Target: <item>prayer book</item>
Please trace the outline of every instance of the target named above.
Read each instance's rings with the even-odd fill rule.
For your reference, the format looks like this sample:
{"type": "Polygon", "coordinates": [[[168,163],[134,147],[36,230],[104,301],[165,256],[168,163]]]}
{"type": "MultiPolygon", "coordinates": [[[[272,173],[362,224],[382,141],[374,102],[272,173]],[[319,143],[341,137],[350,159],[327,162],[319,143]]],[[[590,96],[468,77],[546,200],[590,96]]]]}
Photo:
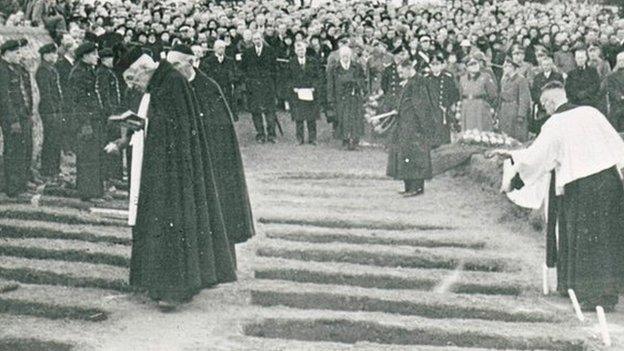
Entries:
{"type": "Polygon", "coordinates": [[[145,127],[145,119],[139,116],[134,112],[129,110],[120,115],[114,115],[109,117],[109,121],[119,123],[123,127],[125,127],[135,131],[143,130],[145,127]]]}
{"type": "Polygon", "coordinates": [[[298,88],[297,91],[297,95],[299,100],[304,101],[313,101],[314,99],[313,95],[314,89],[312,88],[298,88]]]}

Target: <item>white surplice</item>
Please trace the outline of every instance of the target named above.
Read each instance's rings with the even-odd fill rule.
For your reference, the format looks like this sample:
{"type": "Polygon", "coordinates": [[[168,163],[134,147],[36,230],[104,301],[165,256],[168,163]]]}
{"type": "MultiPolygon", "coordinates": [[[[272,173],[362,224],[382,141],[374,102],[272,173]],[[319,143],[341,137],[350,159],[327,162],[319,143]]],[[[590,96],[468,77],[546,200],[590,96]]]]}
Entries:
{"type": "Polygon", "coordinates": [[[548,182],[544,180],[554,168],[556,174],[555,187],[556,195],[563,195],[565,185],[577,180],[600,172],[615,166],[620,170],[624,167],[624,141],[604,116],[597,109],[587,106],[582,106],[554,114],[549,118],[542,128],[540,133],[531,146],[526,149],[511,152],[514,163],[512,173],[518,173],[526,186],[538,186],[547,192],[549,188],[541,186],[548,182]]]}
{"type": "Polygon", "coordinates": [[[144,130],[133,132],[130,143],[132,147],[131,176],[130,183],[129,200],[128,223],[131,227],[136,224],[136,220],[138,205],[140,185],[142,169],[145,136],[147,132],[148,122],[147,116],[150,100],[150,94],[144,94],[141,100],[137,114],[140,117],[145,119],[146,121],[144,130]]]}

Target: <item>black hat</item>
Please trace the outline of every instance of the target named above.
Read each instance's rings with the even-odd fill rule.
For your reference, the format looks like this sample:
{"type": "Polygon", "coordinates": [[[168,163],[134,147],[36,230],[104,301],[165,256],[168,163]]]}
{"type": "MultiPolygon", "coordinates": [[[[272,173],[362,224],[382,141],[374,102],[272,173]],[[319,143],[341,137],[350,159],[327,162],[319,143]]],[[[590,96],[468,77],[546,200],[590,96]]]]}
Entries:
{"type": "Polygon", "coordinates": [[[0,46],[0,54],[3,54],[8,51],[14,51],[26,45],[27,45],[28,41],[25,39],[20,39],[16,40],[10,39],[12,40],[8,40],[1,45],[0,46]]]}
{"type": "Polygon", "coordinates": [[[446,57],[444,53],[439,51],[437,52],[435,52],[430,61],[431,63],[440,62],[438,63],[443,63],[446,61],[446,57]]]}
{"type": "Polygon", "coordinates": [[[114,55],[113,50],[109,48],[105,48],[99,52],[99,54],[100,58],[111,57],[115,56],[114,55]]]}
{"type": "Polygon", "coordinates": [[[97,45],[94,43],[90,41],[86,41],[77,47],[75,51],[75,56],[76,60],[81,60],[85,55],[95,51],[96,49],[97,51],[97,45]]]}
{"type": "Polygon", "coordinates": [[[38,53],[42,56],[49,53],[56,52],[57,50],[57,46],[53,43],[48,43],[50,44],[46,44],[39,48],[38,53]]]}
{"type": "Polygon", "coordinates": [[[124,72],[126,70],[145,53],[141,47],[137,46],[133,46],[132,48],[121,57],[117,65],[120,72],[124,72]]]}
{"type": "Polygon", "coordinates": [[[172,51],[180,52],[180,53],[188,55],[194,55],[193,51],[191,49],[188,45],[182,44],[177,44],[173,47],[172,51]]]}

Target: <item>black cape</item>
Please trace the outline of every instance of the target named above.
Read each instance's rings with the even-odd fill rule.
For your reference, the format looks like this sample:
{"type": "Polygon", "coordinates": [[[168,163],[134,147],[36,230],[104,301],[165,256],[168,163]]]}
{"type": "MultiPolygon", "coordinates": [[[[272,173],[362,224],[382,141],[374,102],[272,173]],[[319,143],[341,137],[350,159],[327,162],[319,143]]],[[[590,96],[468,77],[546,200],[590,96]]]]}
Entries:
{"type": "Polygon", "coordinates": [[[198,69],[195,79],[191,83],[194,92],[199,106],[201,121],[204,126],[207,143],[211,158],[221,206],[226,227],[227,236],[230,243],[242,243],[251,238],[255,233],[252,213],[240,151],[231,111],[224,95],[217,82],[198,69]]]}
{"type": "Polygon", "coordinates": [[[213,176],[210,157],[202,140],[204,131],[199,125],[192,93],[187,80],[166,61],[162,61],[148,84],[148,91],[151,95],[148,116],[149,121],[146,139],[136,224],[133,229],[133,243],[130,276],[131,285],[147,290],[151,298],[172,301],[186,301],[202,288],[223,282],[236,281],[235,264],[230,251],[213,176]]]}

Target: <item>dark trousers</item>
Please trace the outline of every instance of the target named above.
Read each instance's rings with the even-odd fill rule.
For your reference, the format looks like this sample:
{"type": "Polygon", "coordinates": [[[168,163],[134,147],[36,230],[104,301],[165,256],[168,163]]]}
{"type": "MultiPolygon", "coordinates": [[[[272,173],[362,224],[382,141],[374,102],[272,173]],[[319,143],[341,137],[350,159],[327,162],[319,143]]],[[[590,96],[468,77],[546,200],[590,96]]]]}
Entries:
{"type": "Polygon", "coordinates": [[[405,191],[408,192],[420,190],[424,190],[424,180],[422,179],[407,179],[409,180],[404,180],[405,187],[405,191]]]}
{"type": "Polygon", "coordinates": [[[304,122],[307,126],[308,134],[308,142],[316,142],[316,131],[317,133],[316,124],[316,120],[307,120],[305,121],[296,121],[296,136],[298,141],[302,143],[305,141],[304,136],[304,122]]]}
{"type": "Polygon", "coordinates": [[[264,110],[264,118],[263,120],[263,113],[260,111],[256,111],[252,113],[252,117],[253,123],[257,133],[257,137],[263,137],[268,136],[268,138],[276,138],[276,116],[275,111],[271,110],[264,110]],[[266,132],[264,126],[264,121],[266,119],[266,132]]]}
{"type": "Polygon", "coordinates": [[[5,193],[11,197],[17,196],[21,193],[26,191],[26,186],[29,176],[30,157],[27,156],[28,150],[25,135],[25,133],[12,133],[9,128],[3,128],[3,138],[4,145],[3,164],[5,193]]]}

